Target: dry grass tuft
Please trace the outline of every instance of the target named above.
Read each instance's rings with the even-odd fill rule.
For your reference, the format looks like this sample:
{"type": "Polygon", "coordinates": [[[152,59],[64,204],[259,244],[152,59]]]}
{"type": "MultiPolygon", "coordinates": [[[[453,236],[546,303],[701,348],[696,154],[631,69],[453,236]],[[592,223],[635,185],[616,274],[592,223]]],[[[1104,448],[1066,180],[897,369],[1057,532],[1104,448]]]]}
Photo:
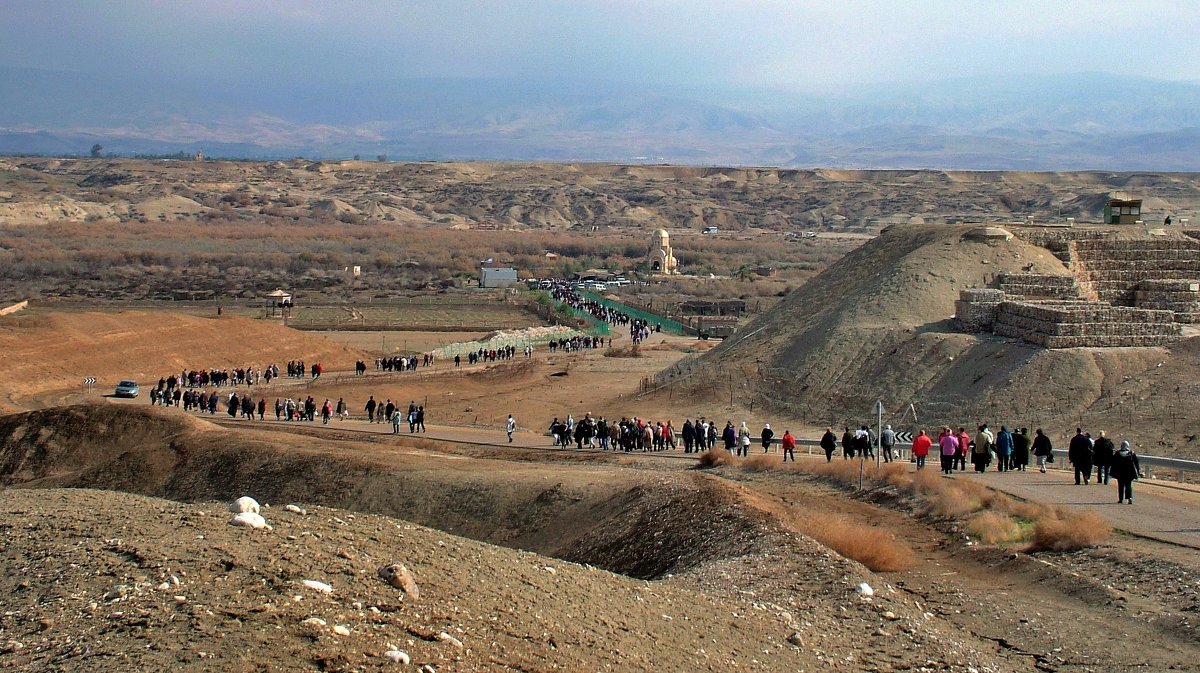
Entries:
{"type": "Polygon", "coordinates": [[[979,500],[962,489],[947,487],[931,494],[929,504],[929,513],[937,517],[952,519],[960,519],[980,509],[979,500]]]}
{"type": "Polygon", "coordinates": [[[701,468],[707,468],[731,465],[735,462],[734,456],[727,450],[720,448],[714,448],[706,451],[700,455],[697,466],[701,468]]]}
{"type": "Polygon", "coordinates": [[[1071,551],[1097,545],[1107,539],[1112,533],[1112,528],[1103,518],[1092,512],[1084,511],[1080,512],[1058,508],[1046,507],[1034,523],[1033,540],[1028,551],[1071,551]]]}
{"type": "Polygon", "coordinates": [[[871,570],[878,572],[891,572],[905,570],[913,565],[914,554],[908,545],[885,531],[853,522],[845,518],[833,516],[805,521],[801,527],[806,534],[845,557],[858,561],[871,570]]]}
{"type": "Polygon", "coordinates": [[[635,344],[629,346],[617,348],[610,348],[604,351],[604,357],[619,358],[639,358],[644,357],[640,345],[635,344]]]}
{"type": "Polygon", "coordinates": [[[739,467],[748,471],[757,472],[783,469],[784,465],[778,456],[774,456],[764,453],[757,453],[747,457],[739,463],[739,467]]]}
{"type": "Polygon", "coordinates": [[[1001,512],[988,510],[978,513],[969,520],[966,527],[969,534],[986,544],[1000,544],[1020,541],[1024,534],[1019,524],[1011,517],[1001,512]]]}

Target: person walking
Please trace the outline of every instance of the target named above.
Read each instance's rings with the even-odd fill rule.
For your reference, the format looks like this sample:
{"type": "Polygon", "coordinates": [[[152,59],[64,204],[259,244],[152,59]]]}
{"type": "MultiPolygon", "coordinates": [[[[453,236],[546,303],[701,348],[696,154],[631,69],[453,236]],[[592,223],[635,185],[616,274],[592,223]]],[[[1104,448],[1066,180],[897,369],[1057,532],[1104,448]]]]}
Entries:
{"type": "Polygon", "coordinates": [[[1118,503],[1125,502],[1132,505],[1132,483],[1140,478],[1140,465],[1136,454],[1132,450],[1128,441],[1122,441],[1121,448],[1113,455],[1107,474],[1117,481],[1118,489],[1118,503]]]}
{"type": "Polygon", "coordinates": [[[392,414],[390,419],[390,423],[392,428],[392,434],[399,434],[401,425],[401,414],[397,411],[392,414]]]}
{"type": "Polygon", "coordinates": [[[1011,469],[1019,471],[1025,471],[1029,461],[1030,447],[1030,441],[1027,428],[1021,427],[1018,432],[1013,435],[1013,446],[1010,465],[1011,469]]]}
{"type": "Polygon", "coordinates": [[[893,449],[895,442],[895,434],[890,424],[887,424],[880,434],[879,441],[883,462],[888,463],[892,462],[893,456],[893,449]]]}
{"type": "Polygon", "coordinates": [[[375,414],[377,403],[371,395],[369,399],[366,403],[364,408],[367,413],[369,423],[374,422],[375,418],[375,414]]]}
{"type": "Polygon", "coordinates": [[[515,420],[510,413],[507,418],[506,425],[506,432],[509,444],[513,442],[513,434],[516,428],[516,424],[515,420]]]}
{"type": "Polygon", "coordinates": [[[340,397],[337,403],[335,411],[340,420],[345,420],[348,416],[348,409],[344,399],[340,397]]]}
{"type": "Polygon", "coordinates": [[[1093,461],[1097,483],[1107,485],[1110,478],[1111,462],[1114,456],[1114,446],[1112,440],[1107,437],[1105,431],[1100,431],[1099,436],[1095,441],[1093,447],[1093,461]]]}
{"type": "Polygon", "coordinates": [[[737,433],[731,421],[727,420],[727,424],[722,432],[722,438],[726,450],[732,452],[737,450],[737,433]]]}
{"type": "Polygon", "coordinates": [[[781,439],[781,451],[783,454],[783,462],[787,462],[789,455],[793,463],[795,459],[794,451],[796,443],[795,437],[790,432],[790,430],[785,430],[785,432],[781,439]]]}
{"type": "Polygon", "coordinates": [[[825,453],[827,459],[827,463],[832,461],[832,456],[837,447],[837,439],[832,431],[831,427],[827,427],[825,432],[820,441],[820,445],[825,453]]]}
{"type": "Polygon", "coordinates": [[[761,431],[761,443],[765,454],[768,453],[774,434],[768,422],[761,431]]]}
{"type": "Polygon", "coordinates": [[[1033,453],[1036,459],[1036,463],[1041,473],[1046,473],[1046,467],[1047,462],[1053,462],[1053,448],[1050,439],[1046,436],[1041,428],[1035,429],[1035,436],[1032,445],[1033,453]]]}
{"type": "Polygon", "coordinates": [[[1002,425],[999,433],[997,434],[995,442],[995,452],[998,470],[1004,472],[1010,470],[1010,464],[1013,448],[1013,437],[1006,426],[1002,425]]]}
{"type": "Polygon", "coordinates": [[[1093,462],[1093,451],[1092,440],[1084,434],[1081,428],[1077,428],[1076,433],[1071,439],[1068,448],[1068,459],[1074,467],[1076,485],[1086,485],[1090,484],[1093,462]]]}
{"type": "Polygon", "coordinates": [[[737,439],[738,443],[738,455],[743,457],[748,456],[748,450],[752,442],[750,432],[747,423],[743,421],[738,431],[738,435],[737,439]]]}
{"type": "Polygon", "coordinates": [[[974,447],[972,450],[972,463],[976,472],[980,473],[984,473],[988,465],[991,461],[991,452],[993,448],[994,441],[994,437],[988,428],[986,423],[980,426],[974,441],[974,447]]]}
{"type": "Polygon", "coordinates": [[[844,426],[844,431],[841,437],[841,443],[843,451],[843,459],[853,459],[855,455],[855,442],[854,435],[848,426],[844,426]]]}
{"type": "Polygon", "coordinates": [[[941,434],[939,441],[941,456],[941,468],[944,475],[949,475],[953,472],[956,460],[960,450],[958,436],[948,427],[944,427],[941,434]]]}
{"type": "Polygon", "coordinates": [[[920,470],[924,468],[927,456],[932,445],[932,441],[925,431],[921,429],[913,442],[911,452],[916,464],[916,468],[920,470]]]}
{"type": "Polygon", "coordinates": [[[965,467],[967,462],[967,456],[970,451],[972,442],[971,438],[964,427],[960,427],[955,437],[958,442],[958,449],[953,461],[953,465],[960,471],[965,471],[965,467]]]}

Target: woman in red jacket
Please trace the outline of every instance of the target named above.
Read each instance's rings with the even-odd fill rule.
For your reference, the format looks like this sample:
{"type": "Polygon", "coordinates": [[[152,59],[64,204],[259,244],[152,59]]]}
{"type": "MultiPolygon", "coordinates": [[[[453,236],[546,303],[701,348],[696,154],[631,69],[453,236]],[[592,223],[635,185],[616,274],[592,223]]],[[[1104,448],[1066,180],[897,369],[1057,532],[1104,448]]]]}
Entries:
{"type": "Polygon", "coordinates": [[[924,469],[926,458],[932,445],[932,441],[925,431],[921,430],[913,442],[911,451],[912,455],[915,459],[917,470],[924,469]]]}

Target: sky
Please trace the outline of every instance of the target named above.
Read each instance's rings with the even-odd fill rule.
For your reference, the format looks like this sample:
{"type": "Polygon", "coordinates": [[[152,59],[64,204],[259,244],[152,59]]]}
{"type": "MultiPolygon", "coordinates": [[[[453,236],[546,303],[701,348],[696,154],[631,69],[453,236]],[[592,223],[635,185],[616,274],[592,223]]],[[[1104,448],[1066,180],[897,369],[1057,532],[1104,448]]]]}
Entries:
{"type": "Polygon", "coordinates": [[[1088,72],[1200,82],[1200,5],[1193,0],[790,0],[324,0],[1,0],[0,5],[0,66],[236,82],[348,82],[430,77],[487,77],[708,86],[749,86],[795,91],[835,90],[848,86],[1002,76],[1088,72]]]}

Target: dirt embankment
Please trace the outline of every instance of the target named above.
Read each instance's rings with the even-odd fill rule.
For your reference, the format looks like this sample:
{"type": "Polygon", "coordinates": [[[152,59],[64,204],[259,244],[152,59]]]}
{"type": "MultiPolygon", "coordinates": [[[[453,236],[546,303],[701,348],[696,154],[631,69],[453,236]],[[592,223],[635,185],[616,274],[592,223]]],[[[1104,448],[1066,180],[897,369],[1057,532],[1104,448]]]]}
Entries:
{"type": "Polygon", "coordinates": [[[713,559],[746,553],[773,529],[766,514],[739,501],[739,493],[724,482],[701,474],[646,475],[600,466],[563,470],[559,467],[462,458],[409,449],[325,442],[315,438],[288,435],[285,447],[276,433],[225,430],[208,422],[154,408],[107,405],[81,405],[0,417],[0,478],[4,485],[31,488],[70,487],[109,489],[187,502],[221,499],[247,493],[269,503],[304,502],[393,516],[486,542],[533,551],[638,577],[651,578],[682,571],[713,559]],[[653,546],[639,543],[652,537],[653,546]]]}

